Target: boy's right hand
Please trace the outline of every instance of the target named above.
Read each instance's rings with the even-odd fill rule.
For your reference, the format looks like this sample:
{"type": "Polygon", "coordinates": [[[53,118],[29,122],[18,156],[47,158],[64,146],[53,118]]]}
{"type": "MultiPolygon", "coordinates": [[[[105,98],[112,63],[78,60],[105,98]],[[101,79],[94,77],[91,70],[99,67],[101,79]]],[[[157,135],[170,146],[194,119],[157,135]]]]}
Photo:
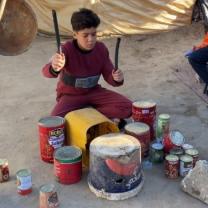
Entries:
{"type": "Polygon", "coordinates": [[[61,71],[62,67],[63,68],[65,64],[65,56],[62,52],[61,54],[57,53],[56,54],[52,56],[52,64],[51,62],[52,68],[55,69],[53,70],[57,72],[61,71]]]}

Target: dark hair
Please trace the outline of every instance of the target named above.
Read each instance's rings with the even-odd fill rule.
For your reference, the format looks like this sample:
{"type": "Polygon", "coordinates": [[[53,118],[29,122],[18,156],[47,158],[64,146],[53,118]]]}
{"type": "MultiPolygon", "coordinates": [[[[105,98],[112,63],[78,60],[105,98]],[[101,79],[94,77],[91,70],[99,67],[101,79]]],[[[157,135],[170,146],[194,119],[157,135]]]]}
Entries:
{"type": "Polygon", "coordinates": [[[85,8],[81,8],[80,10],[73,13],[71,18],[71,22],[72,28],[74,31],[78,31],[86,28],[90,28],[92,27],[96,28],[98,27],[100,23],[100,19],[96,13],[95,13],[91,10],[85,8]]]}

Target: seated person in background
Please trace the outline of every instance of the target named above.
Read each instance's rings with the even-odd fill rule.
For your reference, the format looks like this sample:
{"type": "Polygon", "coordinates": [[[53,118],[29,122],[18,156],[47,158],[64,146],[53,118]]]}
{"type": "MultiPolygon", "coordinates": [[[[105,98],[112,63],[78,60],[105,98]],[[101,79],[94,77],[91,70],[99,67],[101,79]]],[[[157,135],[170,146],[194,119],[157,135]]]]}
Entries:
{"type": "Polygon", "coordinates": [[[57,102],[51,113],[52,116],[59,116],[64,117],[68,112],[90,106],[93,107],[106,116],[111,119],[123,119],[131,116],[131,112],[132,102],[125,97],[117,93],[101,87],[98,83],[100,76],[102,75],[106,82],[115,87],[123,85],[124,79],[121,69],[115,70],[113,65],[110,59],[108,50],[104,44],[96,40],[96,30],[100,23],[99,17],[93,11],[83,8],[78,11],[73,13],[71,19],[72,28],[74,33],[74,37],[72,41],[69,41],[62,45],[62,52],[54,54],[51,59],[51,62],[45,65],[42,70],[45,77],[52,78],[60,77],[57,86],[57,102]]]}
{"type": "Polygon", "coordinates": [[[204,38],[202,42],[199,46],[195,46],[194,45],[193,52],[188,55],[188,60],[192,67],[199,76],[202,81],[206,83],[204,84],[208,84],[208,49],[208,33],[206,33],[204,38]]]}

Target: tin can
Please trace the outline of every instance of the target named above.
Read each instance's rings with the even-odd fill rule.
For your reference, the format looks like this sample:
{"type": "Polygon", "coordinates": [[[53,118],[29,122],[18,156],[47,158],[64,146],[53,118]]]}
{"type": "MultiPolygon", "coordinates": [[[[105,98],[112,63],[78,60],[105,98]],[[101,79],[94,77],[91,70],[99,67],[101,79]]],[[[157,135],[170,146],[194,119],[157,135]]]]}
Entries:
{"type": "Polygon", "coordinates": [[[81,180],[82,172],[82,153],[81,149],[75,146],[66,146],[60,148],[55,151],[54,162],[54,173],[57,181],[63,184],[71,184],[79,182],[81,180]]]}
{"type": "Polygon", "coordinates": [[[134,121],[137,121],[145,123],[149,125],[150,129],[150,140],[153,141],[155,137],[155,130],[156,112],[156,103],[152,101],[135,101],[137,102],[133,102],[132,107],[132,117],[134,121]]]}
{"type": "Polygon", "coordinates": [[[40,187],[40,193],[39,197],[40,201],[40,205],[39,208],[55,208],[59,207],[58,195],[57,194],[55,186],[52,184],[45,184],[40,187]]]}
{"type": "Polygon", "coordinates": [[[193,158],[191,156],[187,155],[184,155],[180,157],[180,176],[185,177],[188,173],[193,167],[193,158]]]}
{"type": "Polygon", "coordinates": [[[42,160],[49,163],[53,163],[53,158],[54,150],[64,145],[65,135],[65,119],[61,117],[57,116],[51,116],[43,118],[40,119],[38,124],[39,128],[39,133],[40,151],[40,155],[42,160]]]}
{"type": "Polygon", "coordinates": [[[185,153],[193,158],[193,166],[194,168],[196,163],[199,159],[199,151],[196,149],[189,149],[185,151],[185,153]]]}
{"type": "Polygon", "coordinates": [[[182,147],[182,146],[184,143],[185,139],[181,132],[176,130],[175,130],[173,131],[172,131],[168,134],[164,135],[162,142],[164,146],[164,149],[165,153],[169,153],[172,148],[177,147],[182,147]]]}
{"type": "Polygon", "coordinates": [[[164,134],[168,134],[169,132],[170,119],[170,115],[168,114],[160,114],[158,118],[156,133],[156,135],[158,142],[162,142],[162,139],[164,134]]]}
{"type": "Polygon", "coordinates": [[[182,147],[184,150],[185,151],[189,149],[193,149],[193,146],[190,144],[185,143],[185,144],[182,145],[182,147]]]}
{"type": "Polygon", "coordinates": [[[17,182],[17,189],[18,193],[22,195],[26,195],[32,192],[32,178],[31,171],[27,169],[23,169],[19,170],[16,174],[17,182]]]}
{"type": "Polygon", "coordinates": [[[141,150],[142,158],[147,157],[149,155],[150,137],[150,129],[148,125],[144,123],[140,122],[133,122],[135,123],[130,123],[126,125],[125,124],[124,130],[125,128],[125,133],[129,135],[133,136],[138,139],[141,145],[141,150]]]}
{"type": "Polygon", "coordinates": [[[151,162],[156,163],[161,163],[163,161],[164,155],[163,148],[165,147],[160,143],[154,143],[151,145],[150,152],[150,158],[151,162]]]}
{"type": "Polygon", "coordinates": [[[0,159],[0,183],[4,182],[9,180],[9,171],[8,160],[6,159],[0,159]]]}
{"type": "Polygon", "coordinates": [[[170,150],[170,154],[178,156],[179,158],[184,154],[184,150],[180,147],[174,147],[174,148],[170,150]]]}
{"type": "Polygon", "coordinates": [[[165,174],[168,178],[173,179],[174,179],[178,178],[179,174],[179,160],[178,156],[174,155],[170,155],[170,154],[166,156],[165,159],[165,174]]]}

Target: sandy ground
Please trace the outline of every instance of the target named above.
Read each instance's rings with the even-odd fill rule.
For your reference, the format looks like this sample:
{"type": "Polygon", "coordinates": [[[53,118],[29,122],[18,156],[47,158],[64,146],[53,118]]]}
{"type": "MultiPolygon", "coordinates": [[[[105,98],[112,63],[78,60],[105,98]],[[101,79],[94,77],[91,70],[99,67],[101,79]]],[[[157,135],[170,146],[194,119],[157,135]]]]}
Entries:
{"type": "MultiPolygon", "coordinates": [[[[163,165],[152,166],[153,168],[145,171],[145,184],[142,190],[137,196],[127,200],[116,202],[99,199],[88,189],[86,177],[88,172],[85,172],[81,182],[77,184],[66,186],[58,184],[54,181],[53,170],[53,166],[45,163],[40,160],[39,153],[39,145],[37,124],[39,119],[49,114],[55,102],[55,97],[56,79],[45,79],[41,74],[41,68],[49,59],[55,50],[55,41],[51,38],[37,37],[29,51],[21,55],[10,57],[0,56],[0,69],[1,73],[0,80],[0,137],[1,141],[0,150],[0,157],[9,159],[11,178],[9,182],[0,184],[0,208],[9,208],[13,207],[20,208],[38,208],[38,190],[41,185],[47,183],[52,183],[56,184],[60,202],[63,208],[73,207],[92,208],[96,207],[133,208],[151,207],[162,208],[188,207],[197,208],[207,207],[206,205],[181,191],[180,186],[181,179],[175,180],[169,180],[164,177],[163,165]],[[24,197],[17,195],[15,180],[15,173],[21,168],[31,168],[33,176],[33,193],[24,197]]],[[[119,65],[125,74],[125,85],[119,88],[113,89],[124,94],[133,100],[147,100],[151,99],[157,102],[158,113],[169,113],[171,116],[171,129],[178,129],[182,131],[185,136],[187,142],[198,148],[202,159],[208,159],[207,153],[208,117],[207,105],[188,88],[175,77],[173,73],[173,69],[180,64],[188,62],[183,55],[185,51],[191,48],[194,44],[199,43],[203,35],[203,29],[200,23],[170,32],[146,36],[134,36],[122,38],[119,57],[119,65]]],[[[109,48],[111,56],[114,60],[114,52],[116,39],[108,39],[104,41],[109,48]]],[[[104,82],[102,86],[108,86],[104,82]]]]}

